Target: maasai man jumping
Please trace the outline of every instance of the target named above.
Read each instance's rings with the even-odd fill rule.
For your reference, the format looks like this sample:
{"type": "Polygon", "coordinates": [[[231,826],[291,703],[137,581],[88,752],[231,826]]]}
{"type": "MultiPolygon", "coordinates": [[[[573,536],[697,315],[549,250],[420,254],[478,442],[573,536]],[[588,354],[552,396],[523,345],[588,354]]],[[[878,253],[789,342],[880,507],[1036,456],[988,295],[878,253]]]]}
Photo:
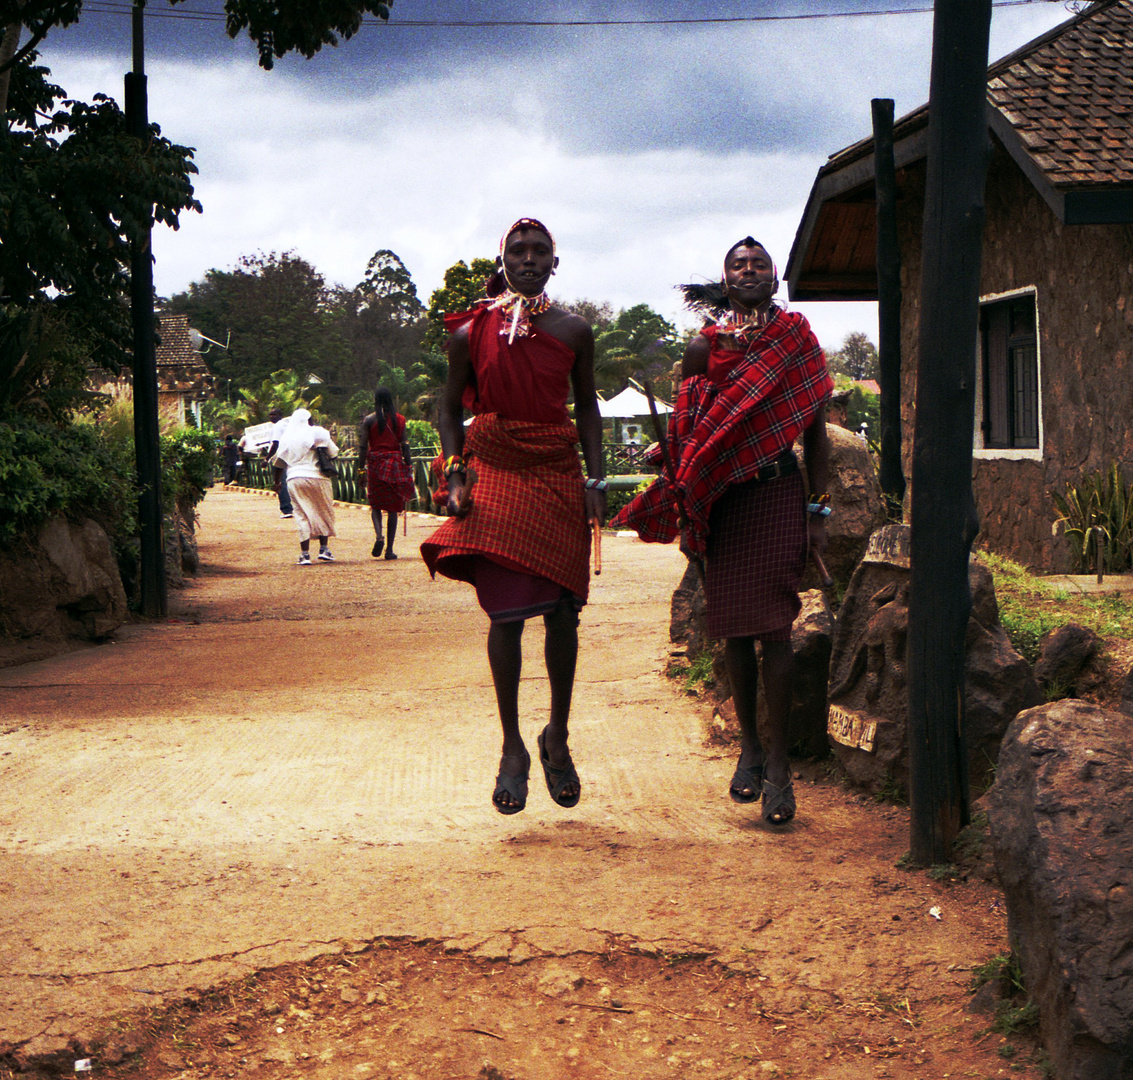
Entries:
{"type": "Polygon", "coordinates": [[[824,409],[833,388],[822,351],[804,316],[771,304],[779,283],[773,261],[763,246],[749,236],[728,249],[720,284],[682,286],[688,305],[720,321],[705,326],[688,345],[682,363],[682,382],[668,437],[675,476],[663,476],[616,515],[612,526],[634,528],[645,541],[669,542],[683,530],[682,549],[705,564],[706,633],[725,642],[725,662],[742,737],[740,758],[729,788],[734,802],[750,803],[761,797],[763,820],[780,825],[794,818],[797,806],[786,753],[792,672],[791,626],[801,607],[798,590],[810,545],[821,554],[826,546],[825,524],[830,451],[824,409]],[[760,640],[767,715],[761,738],[756,723],[757,678],[756,640],[760,640]],[[800,434],[812,494],[809,498],[792,445],[800,434]]]}
{"type": "Polygon", "coordinates": [[[526,619],[542,615],[546,631],[544,652],[551,692],[549,721],[536,740],[548,790],[558,805],[572,808],[579,800],[582,786],[568,748],[568,722],[578,649],[578,614],[589,596],[590,521],[605,522],[605,490],[600,421],[593,375],[593,333],[586,321],[553,305],[544,290],[558,263],[550,230],[534,219],[520,219],[505,233],[485,298],[469,311],[447,316],[449,371],[439,417],[450,518],[420,548],[429,571],[472,583],[489,620],[488,655],[503,733],[501,761],[491,802],[501,814],[516,814],[526,806],[530,757],[520,732],[518,709],[522,635],[526,619]],[[570,421],[566,399],[573,388],[575,423],[570,421]],[[475,414],[466,436],[462,408],[475,414]],[[580,442],[587,473],[583,475],[577,448],[580,442]]]}

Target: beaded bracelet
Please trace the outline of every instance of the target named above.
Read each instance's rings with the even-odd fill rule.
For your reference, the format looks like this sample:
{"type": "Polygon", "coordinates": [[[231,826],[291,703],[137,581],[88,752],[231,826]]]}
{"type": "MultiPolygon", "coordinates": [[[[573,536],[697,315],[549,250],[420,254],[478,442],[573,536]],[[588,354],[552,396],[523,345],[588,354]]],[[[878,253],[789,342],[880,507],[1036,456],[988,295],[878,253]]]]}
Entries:
{"type": "Polygon", "coordinates": [[[812,515],[819,516],[823,518],[829,517],[832,511],[830,507],[822,503],[810,502],[807,506],[807,512],[812,515]]]}
{"type": "Polygon", "coordinates": [[[595,490],[602,492],[606,492],[608,487],[607,481],[599,478],[587,478],[585,481],[585,488],[595,490]]]}
{"type": "Polygon", "coordinates": [[[444,479],[449,479],[454,473],[466,473],[467,467],[464,459],[459,455],[453,455],[445,460],[443,470],[444,479]]]}

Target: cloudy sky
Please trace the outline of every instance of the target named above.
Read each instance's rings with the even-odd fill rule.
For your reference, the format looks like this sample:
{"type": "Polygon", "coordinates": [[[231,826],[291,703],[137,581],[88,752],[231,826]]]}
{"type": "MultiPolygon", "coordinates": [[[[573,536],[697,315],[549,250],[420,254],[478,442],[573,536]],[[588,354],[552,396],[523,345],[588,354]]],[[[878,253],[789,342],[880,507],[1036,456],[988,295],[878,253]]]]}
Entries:
{"type": "MultiPolygon", "coordinates": [[[[368,24],[352,39],[309,60],[289,56],[268,73],[258,67],[253,44],[226,38],[218,0],[189,0],[175,8],[150,0],[146,25],[150,116],[172,141],[195,148],[202,215],[186,214],[179,231],[155,231],[156,287],[165,296],[184,289],[211,268],[230,269],[243,254],[291,251],[311,262],[331,282],[354,286],[375,250],[390,248],[404,260],[425,302],[453,261],[495,254],[500,232],[519,215],[541,217],[556,235],[562,264],[550,292],[566,300],[588,298],[621,308],[644,301],[684,327],[674,284],[716,277],[724,250],[745,234],[756,235],[784,265],[816,171],[830,154],[870,133],[870,98],[893,97],[898,117],[927,100],[932,26],[928,0],[464,0],[395,0],[390,25],[368,24]],[[538,26],[458,26],[476,20],[537,20],[538,26]],[[610,18],[642,21],[620,26],[576,24],[610,18]],[[705,20],[650,25],[647,19],[705,20]]],[[[122,76],[130,64],[130,20],[125,0],[90,0],[79,24],[46,39],[41,55],[69,95],[86,99],[101,91],[121,101],[122,76]]],[[[990,58],[998,58],[1070,16],[1064,0],[1033,0],[995,7],[990,58]]],[[[862,329],[876,341],[876,313],[872,304],[801,304],[827,348],[837,347],[847,332],[862,329]]]]}

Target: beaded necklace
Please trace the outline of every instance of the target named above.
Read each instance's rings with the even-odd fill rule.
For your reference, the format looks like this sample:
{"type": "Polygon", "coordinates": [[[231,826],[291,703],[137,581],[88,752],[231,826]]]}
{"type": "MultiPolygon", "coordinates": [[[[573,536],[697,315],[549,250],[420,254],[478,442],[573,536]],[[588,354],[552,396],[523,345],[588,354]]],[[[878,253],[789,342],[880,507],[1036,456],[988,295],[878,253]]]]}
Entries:
{"type": "Polygon", "coordinates": [[[507,334],[509,345],[513,342],[516,336],[525,337],[531,333],[531,319],[547,311],[553,304],[545,290],[535,296],[528,296],[515,291],[504,269],[503,276],[507,289],[488,304],[489,310],[499,310],[504,316],[504,324],[500,330],[500,335],[507,334]]]}

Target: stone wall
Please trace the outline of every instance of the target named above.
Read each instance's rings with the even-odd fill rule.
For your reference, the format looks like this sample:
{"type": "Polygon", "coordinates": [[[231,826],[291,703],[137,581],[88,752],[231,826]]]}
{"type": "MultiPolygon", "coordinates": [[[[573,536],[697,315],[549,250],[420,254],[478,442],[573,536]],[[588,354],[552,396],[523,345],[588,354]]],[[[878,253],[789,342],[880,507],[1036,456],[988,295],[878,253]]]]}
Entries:
{"type": "MultiPolygon", "coordinates": [[[[1030,287],[1036,288],[1040,339],[1041,397],[1044,446],[1043,461],[978,458],[974,463],[973,485],[980,516],[980,544],[1041,571],[1069,570],[1068,548],[1054,527],[1057,515],[1050,496],[1086,471],[1104,470],[1111,460],[1133,459],[1133,344],[1133,225],[1060,225],[1053,212],[1003,149],[996,143],[988,174],[981,296],[1030,287]]],[[[902,400],[903,454],[906,474],[910,479],[919,326],[920,244],[924,205],[924,162],[900,172],[899,226],[902,258],[902,400]]]]}

